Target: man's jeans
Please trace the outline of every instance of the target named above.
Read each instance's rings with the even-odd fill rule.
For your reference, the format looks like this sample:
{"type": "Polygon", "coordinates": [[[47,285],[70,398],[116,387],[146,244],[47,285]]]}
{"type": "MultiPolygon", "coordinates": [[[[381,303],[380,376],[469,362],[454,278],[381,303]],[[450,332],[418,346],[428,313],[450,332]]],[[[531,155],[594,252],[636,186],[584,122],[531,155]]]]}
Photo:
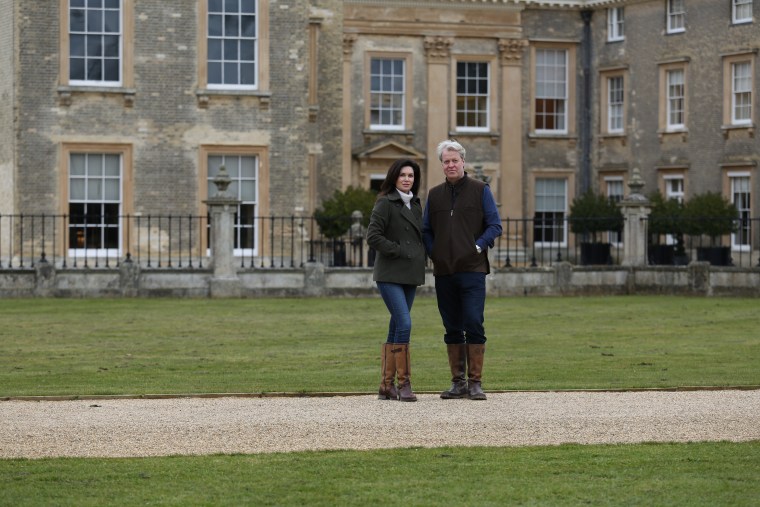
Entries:
{"type": "Polygon", "coordinates": [[[486,292],[485,287],[485,273],[473,272],[466,272],[434,277],[438,306],[445,330],[444,340],[446,344],[484,344],[486,340],[483,324],[486,292]]]}
{"type": "Polygon", "coordinates": [[[412,323],[410,313],[416,292],[416,286],[402,284],[382,282],[377,282],[378,289],[391,315],[387,340],[388,343],[409,343],[412,323]]]}

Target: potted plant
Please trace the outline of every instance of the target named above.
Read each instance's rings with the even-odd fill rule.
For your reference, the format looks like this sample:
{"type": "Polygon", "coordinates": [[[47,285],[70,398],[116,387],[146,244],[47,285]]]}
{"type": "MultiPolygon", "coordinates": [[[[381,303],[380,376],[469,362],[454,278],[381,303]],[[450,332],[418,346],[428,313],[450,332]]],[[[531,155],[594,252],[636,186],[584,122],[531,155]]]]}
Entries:
{"type": "Polygon", "coordinates": [[[577,235],[581,236],[581,264],[587,265],[598,264],[608,264],[612,263],[611,250],[611,245],[608,241],[604,241],[604,233],[621,231],[623,226],[623,215],[617,204],[605,196],[589,190],[580,196],[576,197],[571,204],[568,218],[571,231],[577,235]]]}
{"type": "Polygon", "coordinates": [[[737,231],[738,210],[734,204],[717,192],[708,192],[693,197],[685,205],[684,212],[686,231],[689,235],[696,237],[698,241],[697,254],[697,260],[708,261],[711,265],[731,265],[730,247],[721,245],[721,237],[737,231]],[[703,237],[709,237],[709,246],[704,246],[702,242],[703,237]]]}
{"type": "Polygon", "coordinates": [[[347,235],[352,223],[352,213],[357,210],[362,213],[361,225],[366,228],[376,199],[376,194],[371,190],[350,186],[343,191],[336,189],[332,196],[323,202],[321,207],[315,211],[314,215],[321,232],[332,244],[334,266],[346,266],[346,244],[340,237],[347,235]]]}
{"type": "Polygon", "coordinates": [[[648,197],[651,205],[651,210],[648,220],[648,231],[649,235],[648,256],[650,264],[671,265],[684,265],[688,263],[688,258],[685,251],[684,240],[684,220],[683,213],[684,207],[682,203],[675,199],[667,199],[657,190],[648,197]],[[669,236],[675,243],[660,243],[662,236],[669,236]]]}

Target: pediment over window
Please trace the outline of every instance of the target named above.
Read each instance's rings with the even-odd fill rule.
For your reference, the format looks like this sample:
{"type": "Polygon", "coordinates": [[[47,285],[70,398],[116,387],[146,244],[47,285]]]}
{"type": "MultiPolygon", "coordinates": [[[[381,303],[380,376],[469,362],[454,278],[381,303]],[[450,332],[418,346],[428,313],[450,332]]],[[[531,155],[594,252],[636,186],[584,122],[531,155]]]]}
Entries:
{"type": "Polygon", "coordinates": [[[384,141],[368,147],[364,147],[359,150],[354,152],[354,157],[361,161],[388,161],[400,158],[407,158],[417,160],[423,160],[427,157],[422,153],[410,146],[393,141],[384,141]]]}

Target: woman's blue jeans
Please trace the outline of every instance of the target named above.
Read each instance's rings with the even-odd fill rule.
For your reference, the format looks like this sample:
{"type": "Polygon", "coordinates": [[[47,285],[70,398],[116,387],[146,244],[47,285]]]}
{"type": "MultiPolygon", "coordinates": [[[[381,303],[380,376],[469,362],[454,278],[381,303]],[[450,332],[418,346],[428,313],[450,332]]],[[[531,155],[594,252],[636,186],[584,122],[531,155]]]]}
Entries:
{"type": "Polygon", "coordinates": [[[376,282],[381,296],[391,315],[387,339],[387,343],[409,343],[411,332],[411,318],[410,313],[416,293],[416,285],[411,285],[383,282],[376,282]]]}

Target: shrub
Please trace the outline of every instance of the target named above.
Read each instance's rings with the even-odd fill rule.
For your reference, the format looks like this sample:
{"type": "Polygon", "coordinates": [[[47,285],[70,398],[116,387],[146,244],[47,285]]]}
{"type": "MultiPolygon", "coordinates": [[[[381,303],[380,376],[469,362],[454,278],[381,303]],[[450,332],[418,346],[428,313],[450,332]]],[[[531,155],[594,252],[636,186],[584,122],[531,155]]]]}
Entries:
{"type": "Polygon", "coordinates": [[[684,213],[686,229],[686,233],[695,236],[708,236],[711,240],[711,244],[715,245],[720,236],[736,232],[737,228],[738,211],[734,204],[717,192],[709,192],[692,197],[684,206],[684,213]]]}
{"type": "Polygon", "coordinates": [[[570,207],[569,220],[571,231],[576,234],[590,235],[593,242],[597,242],[597,235],[602,232],[613,231],[620,231],[623,226],[623,215],[617,204],[605,196],[589,190],[573,200],[570,207]]]}
{"type": "Polygon", "coordinates": [[[350,186],[344,191],[336,190],[331,197],[323,202],[321,207],[315,211],[314,216],[324,236],[331,239],[337,238],[345,234],[352,224],[351,213],[357,209],[363,214],[362,224],[365,228],[369,222],[370,217],[377,195],[371,190],[350,186]]]}

